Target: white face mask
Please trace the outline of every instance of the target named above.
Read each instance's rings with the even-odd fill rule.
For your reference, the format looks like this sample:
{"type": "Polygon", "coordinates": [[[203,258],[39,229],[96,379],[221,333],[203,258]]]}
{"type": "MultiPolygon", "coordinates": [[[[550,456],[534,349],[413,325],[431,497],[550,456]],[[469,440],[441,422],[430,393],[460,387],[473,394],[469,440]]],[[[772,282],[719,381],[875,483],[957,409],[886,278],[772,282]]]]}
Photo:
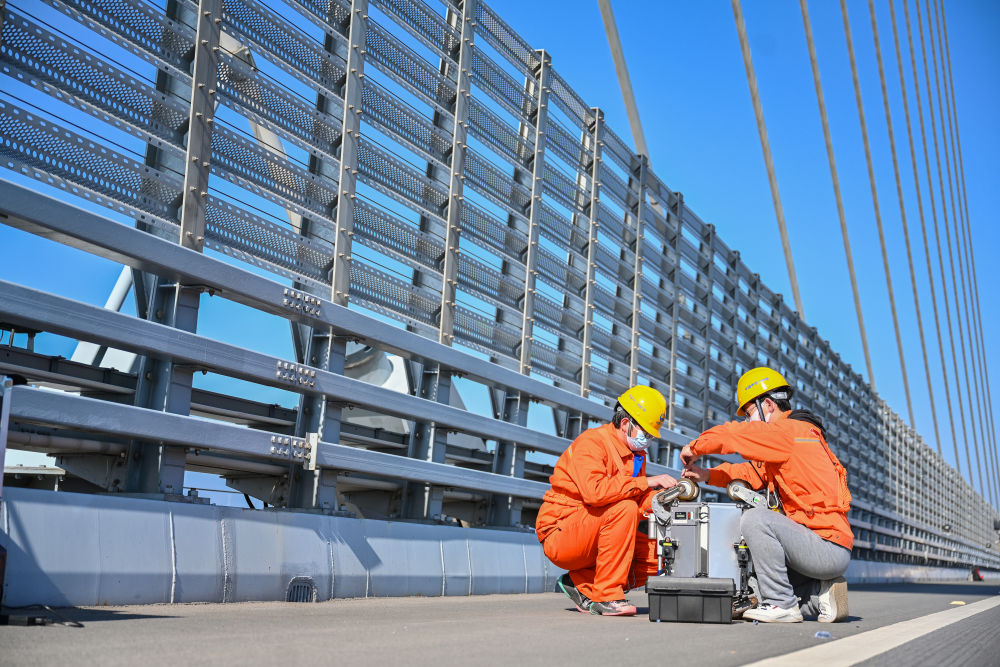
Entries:
{"type": "Polygon", "coordinates": [[[758,405],[754,405],[754,409],[753,414],[748,417],[747,421],[753,422],[754,421],[761,421],[767,423],[770,412],[766,416],[762,414],[763,410],[764,402],[762,402],[758,405]]]}
{"type": "Polygon", "coordinates": [[[646,451],[649,445],[649,441],[645,434],[642,430],[637,428],[639,432],[636,438],[626,436],[629,449],[636,453],[646,451]]]}

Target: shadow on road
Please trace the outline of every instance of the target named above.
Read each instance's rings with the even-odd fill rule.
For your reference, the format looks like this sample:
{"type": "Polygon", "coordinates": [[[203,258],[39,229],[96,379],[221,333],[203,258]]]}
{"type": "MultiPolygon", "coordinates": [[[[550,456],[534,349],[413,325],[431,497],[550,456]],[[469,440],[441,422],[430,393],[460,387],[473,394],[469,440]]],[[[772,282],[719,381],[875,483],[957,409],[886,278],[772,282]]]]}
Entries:
{"type": "Polygon", "coordinates": [[[141,614],[132,612],[118,611],[112,608],[104,609],[87,609],[75,607],[46,607],[42,605],[32,605],[21,607],[9,607],[5,605],[0,611],[4,614],[14,617],[43,617],[57,623],[63,623],[67,621],[84,624],[97,622],[145,619],[157,619],[176,618],[176,616],[165,614],[141,614]]]}

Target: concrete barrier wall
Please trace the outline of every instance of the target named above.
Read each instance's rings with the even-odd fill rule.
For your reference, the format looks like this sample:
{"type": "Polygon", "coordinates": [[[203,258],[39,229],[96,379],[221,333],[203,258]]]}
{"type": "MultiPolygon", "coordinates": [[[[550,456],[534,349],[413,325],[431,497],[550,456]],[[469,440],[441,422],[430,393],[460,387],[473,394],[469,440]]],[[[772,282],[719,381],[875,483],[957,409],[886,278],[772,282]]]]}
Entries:
{"type": "MultiPolygon", "coordinates": [[[[851,583],[893,583],[939,581],[962,581],[970,578],[971,570],[967,568],[934,567],[883,562],[853,560],[844,577],[851,583]]],[[[984,580],[1000,580],[1000,572],[981,570],[984,580]]]]}
{"type": "Polygon", "coordinates": [[[546,560],[534,534],[356,519],[315,514],[257,510],[12,488],[6,489],[0,521],[0,541],[8,552],[4,599],[7,604],[83,605],[284,600],[292,580],[303,576],[314,584],[318,600],[353,597],[422,595],[429,596],[553,591],[556,578],[563,572],[546,560]]]}
{"type": "MultiPolygon", "coordinates": [[[[534,534],[334,517],[318,514],[258,510],[13,488],[5,490],[0,522],[0,542],[8,551],[4,596],[5,604],[109,605],[180,602],[218,602],[285,599],[291,582],[306,579],[315,587],[316,599],[382,596],[424,596],[551,592],[562,570],[548,562],[534,534]]],[[[847,573],[850,582],[870,582],[966,580],[969,570],[853,561],[847,573]]],[[[987,579],[1000,579],[1000,573],[983,571],[987,579]]]]}

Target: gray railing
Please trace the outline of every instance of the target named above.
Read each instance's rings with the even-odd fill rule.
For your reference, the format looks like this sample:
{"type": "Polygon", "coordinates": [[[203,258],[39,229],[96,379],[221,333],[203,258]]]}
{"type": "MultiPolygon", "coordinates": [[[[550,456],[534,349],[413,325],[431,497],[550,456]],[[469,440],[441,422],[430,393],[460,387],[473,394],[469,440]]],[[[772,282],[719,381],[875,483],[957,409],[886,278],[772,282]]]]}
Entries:
{"type": "Polygon", "coordinates": [[[747,368],[767,363],[794,381],[799,402],[821,414],[850,476],[859,557],[916,562],[997,564],[993,508],[879,398],[853,370],[697,216],[558,74],[548,53],[533,49],[484,3],[410,0],[169,1],[165,8],[143,0],[52,0],[10,3],[2,10],[0,157],[17,183],[0,184],[2,221],[119,262],[133,269],[137,317],[4,282],[0,318],[11,330],[50,332],[137,354],[134,365],[95,381],[91,365],[63,362],[46,377],[41,356],[27,351],[0,370],[81,388],[81,397],[17,387],[10,392],[13,444],[44,435],[67,469],[110,492],[176,495],[186,470],[220,470],[234,487],[281,506],[430,520],[454,517],[473,524],[530,525],[553,459],[582,428],[607,417],[615,396],[638,381],[669,396],[668,433],[653,454],[653,470],[671,465],[676,446],[731,415],[734,380],[747,368]],[[198,310],[214,308],[206,293],[291,322],[294,353],[284,358],[199,335],[198,310]],[[195,385],[198,370],[287,391],[298,405],[276,418],[249,393],[209,394],[195,385]],[[351,362],[382,353],[404,360],[407,394],[351,377],[351,362]],[[493,418],[459,406],[455,395],[471,386],[486,388],[493,418]],[[531,407],[552,412],[554,436],[527,426],[531,407]],[[234,420],[250,429],[188,415],[234,420]]]}

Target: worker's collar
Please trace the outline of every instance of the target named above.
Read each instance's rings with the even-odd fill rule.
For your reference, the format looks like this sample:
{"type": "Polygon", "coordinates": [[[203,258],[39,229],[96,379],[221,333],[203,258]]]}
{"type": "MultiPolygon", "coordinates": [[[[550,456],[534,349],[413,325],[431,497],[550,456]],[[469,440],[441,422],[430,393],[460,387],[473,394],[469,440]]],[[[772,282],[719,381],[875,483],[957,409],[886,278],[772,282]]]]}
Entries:
{"type": "Polygon", "coordinates": [[[758,421],[751,422],[744,420],[744,423],[762,423],[773,424],[779,421],[787,418],[791,413],[791,409],[786,411],[777,411],[773,413],[769,421],[766,422],[758,421]]]}

